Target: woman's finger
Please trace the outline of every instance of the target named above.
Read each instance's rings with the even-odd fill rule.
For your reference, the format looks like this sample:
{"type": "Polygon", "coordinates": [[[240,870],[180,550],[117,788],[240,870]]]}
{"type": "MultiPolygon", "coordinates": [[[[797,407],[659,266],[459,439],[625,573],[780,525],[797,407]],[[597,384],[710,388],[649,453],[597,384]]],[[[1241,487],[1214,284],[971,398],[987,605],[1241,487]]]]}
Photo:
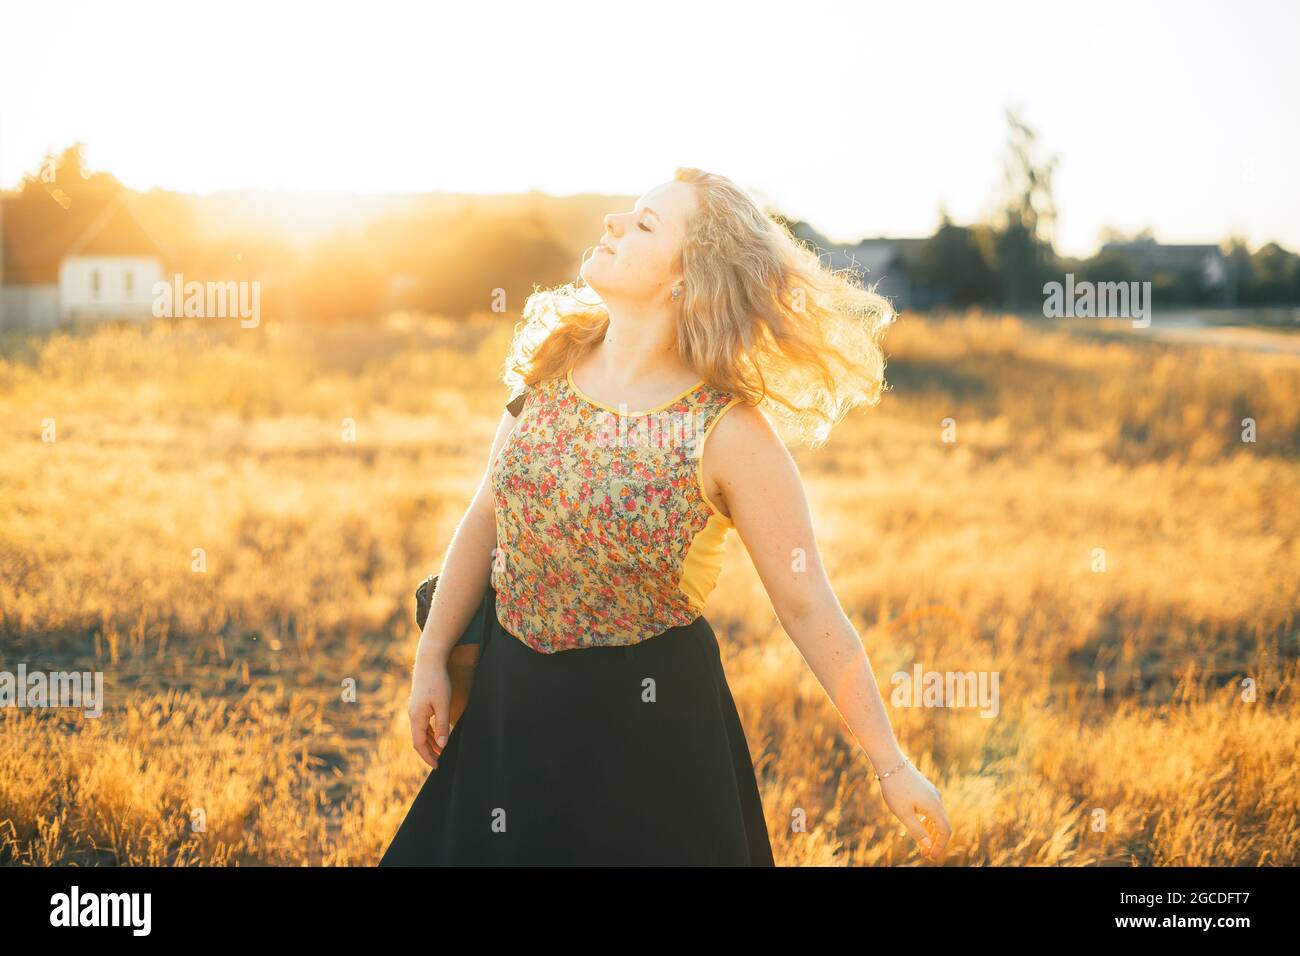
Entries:
{"type": "Polygon", "coordinates": [[[952,834],[953,828],[944,809],[940,806],[938,813],[937,823],[939,827],[939,848],[941,852],[946,849],[952,834]]]}
{"type": "Polygon", "coordinates": [[[432,715],[433,709],[432,703],[428,701],[423,701],[417,704],[413,704],[408,712],[411,725],[412,744],[423,760],[432,767],[436,767],[436,755],[431,746],[429,731],[429,720],[432,715]]]}
{"type": "Polygon", "coordinates": [[[446,749],[445,746],[441,746],[437,743],[436,734],[436,723],[431,720],[430,725],[428,738],[432,749],[437,758],[441,758],[446,749]]]}
{"type": "Polygon", "coordinates": [[[928,855],[932,842],[916,813],[907,813],[899,818],[913,838],[921,847],[923,851],[928,855]]]}
{"type": "Polygon", "coordinates": [[[927,828],[931,834],[933,842],[932,859],[938,859],[945,850],[952,833],[952,826],[941,803],[937,802],[922,809],[926,819],[927,828]]]}

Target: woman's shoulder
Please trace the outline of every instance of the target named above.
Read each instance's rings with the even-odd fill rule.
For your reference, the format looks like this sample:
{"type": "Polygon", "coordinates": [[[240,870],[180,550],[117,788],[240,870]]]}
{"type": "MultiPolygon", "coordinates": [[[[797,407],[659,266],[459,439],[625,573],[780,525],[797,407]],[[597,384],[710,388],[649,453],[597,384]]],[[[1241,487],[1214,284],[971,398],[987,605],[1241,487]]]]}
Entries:
{"type": "Polygon", "coordinates": [[[730,391],[706,382],[697,392],[694,401],[697,405],[706,407],[710,410],[712,418],[719,419],[730,416],[732,410],[745,404],[745,398],[737,392],[730,391]]]}
{"type": "Polygon", "coordinates": [[[545,392],[558,378],[548,378],[532,383],[519,383],[512,392],[506,407],[514,417],[518,418],[530,399],[545,392]]]}
{"type": "Polygon", "coordinates": [[[696,388],[686,396],[685,400],[697,405],[709,405],[721,410],[739,396],[734,393],[703,380],[696,388]]]}
{"type": "Polygon", "coordinates": [[[711,436],[710,440],[719,446],[737,448],[756,441],[766,445],[773,445],[772,438],[779,444],[780,439],[770,418],[759,406],[751,403],[743,395],[714,389],[714,412],[710,429],[711,436]]]}

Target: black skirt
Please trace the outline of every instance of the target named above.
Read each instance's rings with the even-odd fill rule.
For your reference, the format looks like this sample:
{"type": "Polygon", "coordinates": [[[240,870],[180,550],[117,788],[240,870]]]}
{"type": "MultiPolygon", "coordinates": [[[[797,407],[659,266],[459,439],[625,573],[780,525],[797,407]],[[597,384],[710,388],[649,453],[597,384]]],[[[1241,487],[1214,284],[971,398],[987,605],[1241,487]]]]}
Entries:
{"type": "Polygon", "coordinates": [[[774,862],[751,756],[722,667],[716,635],[704,617],[629,646],[579,648],[548,654],[536,652],[500,626],[489,586],[490,625],[465,711],[451,732],[436,770],[431,771],[378,865],[673,865],[772,866],[774,862]]]}

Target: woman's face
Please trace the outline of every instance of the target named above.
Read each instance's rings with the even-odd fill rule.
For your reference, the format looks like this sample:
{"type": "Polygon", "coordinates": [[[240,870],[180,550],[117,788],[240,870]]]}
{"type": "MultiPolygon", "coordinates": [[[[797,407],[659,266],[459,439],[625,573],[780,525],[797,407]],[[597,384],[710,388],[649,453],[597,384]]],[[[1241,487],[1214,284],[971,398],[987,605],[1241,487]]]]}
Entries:
{"type": "Polygon", "coordinates": [[[680,252],[690,218],[696,208],[693,187],[681,181],[673,180],[655,187],[643,195],[629,212],[606,215],[604,222],[605,232],[595,250],[584,262],[580,270],[583,279],[604,299],[651,303],[671,298],[671,286],[681,278],[680,252]]]}

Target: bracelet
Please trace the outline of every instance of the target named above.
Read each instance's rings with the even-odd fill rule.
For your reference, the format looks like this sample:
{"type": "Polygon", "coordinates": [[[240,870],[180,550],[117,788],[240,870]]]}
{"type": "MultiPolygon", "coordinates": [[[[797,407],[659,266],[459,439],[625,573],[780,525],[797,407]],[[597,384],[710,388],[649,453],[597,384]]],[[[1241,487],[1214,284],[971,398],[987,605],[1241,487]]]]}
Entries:
{"type": "Polygon", "coordinates": [[[904,757],[901,763],[892,769],[888,771],[883,775],[877,772],[874,779],[881,780],[885,778],[901,769],[908,764],[909,761],[904,757]]]}

